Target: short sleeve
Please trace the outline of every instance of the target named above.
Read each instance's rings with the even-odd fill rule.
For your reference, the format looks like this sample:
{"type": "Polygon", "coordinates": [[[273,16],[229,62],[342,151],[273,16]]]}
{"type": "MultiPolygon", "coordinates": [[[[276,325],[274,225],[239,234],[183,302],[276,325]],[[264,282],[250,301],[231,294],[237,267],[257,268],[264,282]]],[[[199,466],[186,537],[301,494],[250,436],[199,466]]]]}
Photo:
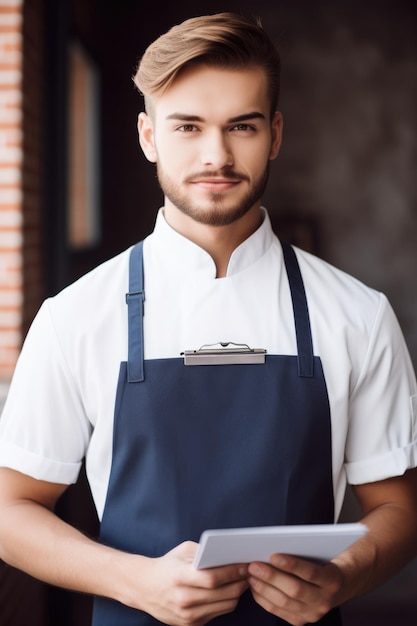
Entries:
{"type": "Polygon", "coordinates": [[[410,357],[397,319],[386,297],[381,294],[380,302],[359,377],[350,399],[348,436],[346,446],[346,469],[348,480],[351,484],[361,484],[375,481],[402,474],[409,468],[417,466],[416,413],[416,381],[410,357]]]}
{"type": "Polygon", "coordinates": [[[11,468],[41,480],[66,484],[70,484],[76,482],[91,432],[91,426],[86,417],[81,398],[68,366],[57,336],[47,300],[40,309],[28,333],[16,367],[4,409],[0,421],[0,466],[11,468]]]}

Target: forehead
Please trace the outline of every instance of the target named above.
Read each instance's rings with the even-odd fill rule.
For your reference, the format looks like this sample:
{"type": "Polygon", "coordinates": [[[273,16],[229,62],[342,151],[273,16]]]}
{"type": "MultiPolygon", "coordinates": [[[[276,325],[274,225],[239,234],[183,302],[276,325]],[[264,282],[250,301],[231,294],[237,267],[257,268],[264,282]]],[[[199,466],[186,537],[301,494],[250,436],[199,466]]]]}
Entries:
{"type": "Polygon", "coordinates": [[[270,106],[267,81],[265,74],[260,68],[254,67],[239,69],[226,69],[210,66],[200,65],[186,69],[165,92],[153,100],[153,110],[157,119],[162,120],[176,112],[183,114],[195,115],[205,119],[226,119],[238,116],[246,112],[258,111],[268,117],[270,106]]]}

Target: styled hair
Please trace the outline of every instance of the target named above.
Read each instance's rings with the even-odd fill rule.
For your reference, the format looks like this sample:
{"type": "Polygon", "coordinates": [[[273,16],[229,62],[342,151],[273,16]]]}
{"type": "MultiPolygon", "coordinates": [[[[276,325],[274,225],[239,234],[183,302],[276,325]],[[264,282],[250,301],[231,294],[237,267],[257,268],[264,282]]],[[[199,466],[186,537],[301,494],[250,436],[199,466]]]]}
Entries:
{"type": "Polygon", "coordinates": [[[135,85],[145,99],[145,106],[149,105],[152,99],[162,95],[185,69],[193,65],[203,64],[224,69],[242,69],[250,67],[260,67],[267,77],[272,117],[278,105],[280,76],[280,58],[277,48],[261,26],[260,20],[254,21],[230,12],[211,15],[191,18],[173,27],[149,45],[139,62],[136,73],[133,78],[135,85]]]}

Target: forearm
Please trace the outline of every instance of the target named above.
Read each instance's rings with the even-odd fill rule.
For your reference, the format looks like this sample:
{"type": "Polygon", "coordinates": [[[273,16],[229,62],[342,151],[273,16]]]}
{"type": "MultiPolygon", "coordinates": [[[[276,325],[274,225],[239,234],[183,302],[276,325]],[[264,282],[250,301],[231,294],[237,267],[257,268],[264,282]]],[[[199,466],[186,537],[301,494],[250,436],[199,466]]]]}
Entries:
{"type": "Polygon", "coordinates": [[[192,564],[197,544],[190,542],[184,542],[160,558],[151,558],[119,551],[100,544],[88,538],[55,516],[51,510],[31,501],[20,502],[0,508],[0,558],[39,579],[54,585],[89,594],[107,597],[149,614],[163,622],[175,626],[186,623],[201,626],[216,617],[234,610],[240,596],[247,587],[247,567],[233,565],[213,570],[197,571],[192,564]]]}
{"type": "MultiPolygon", "coordinates": [[[[9,564],[26,572],[36,578],[53,585],[93,595],[101,595],[122,601],[126,600],[126,593],[129,586],[129,578],[128,573],[131,560],[135,558],[138,566],[140,560],[147,561],[142,557],[135,557],[100,544],[90,539],[60,519],[51,511],[36,503],[28,501],[18,503],[2,508],[0,522],[0,557],[9,564]]],[[[135,580],[137,587],[140,581],[135,580]]]]}
{"type": "Polygon", "coordinates": [[[340,568],[343,578],[343,583],[339,598],[341,603],[372,590],[385,582],[417,555],[417,514],[415,506],[406,506],[402,503],[388,502],[372,509],[365,515],[362,520],[369,530],[368,534],[349,549],[334,560],[335,564],[340,568]]]}

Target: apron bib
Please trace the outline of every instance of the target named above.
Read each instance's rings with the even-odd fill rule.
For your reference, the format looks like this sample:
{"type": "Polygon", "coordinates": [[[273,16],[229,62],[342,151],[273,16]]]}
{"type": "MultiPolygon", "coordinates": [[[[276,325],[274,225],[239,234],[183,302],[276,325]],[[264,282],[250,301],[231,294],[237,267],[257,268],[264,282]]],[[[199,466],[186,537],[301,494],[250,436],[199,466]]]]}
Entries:
{"type": "MultiPolygon", "coordinates": [[[[157,558],[186,540],[198,541],[204,529],[297,524],[334,523],[330,413],[326,386],[320,358],[314,357],[306,297],[297,259],[291,246],[283,243],[284,257],[292,295],[298,355],[266,355],[265,364],[241,364],[185,366],[182,358],[143,360],[143,268],[142,242],[133,247],[130,259],[129,291],[127,295],[129,327],[128,362],[121,363],[115,406],[112,466],[100,534],[102,542],[122,550],[157,558]]],[[[149,626],[162,623],[148,615],[106,598],[95,598],[92,626],[149,626]]],[[[248,590],[242,597],[233,613],[211,620],[212,626],[278,626],[288,623],[273,616],[256,604],[248,590]]],[[[333,611],[318,623],[333,626],[341,625],[339,611],[333,611]]]]}

